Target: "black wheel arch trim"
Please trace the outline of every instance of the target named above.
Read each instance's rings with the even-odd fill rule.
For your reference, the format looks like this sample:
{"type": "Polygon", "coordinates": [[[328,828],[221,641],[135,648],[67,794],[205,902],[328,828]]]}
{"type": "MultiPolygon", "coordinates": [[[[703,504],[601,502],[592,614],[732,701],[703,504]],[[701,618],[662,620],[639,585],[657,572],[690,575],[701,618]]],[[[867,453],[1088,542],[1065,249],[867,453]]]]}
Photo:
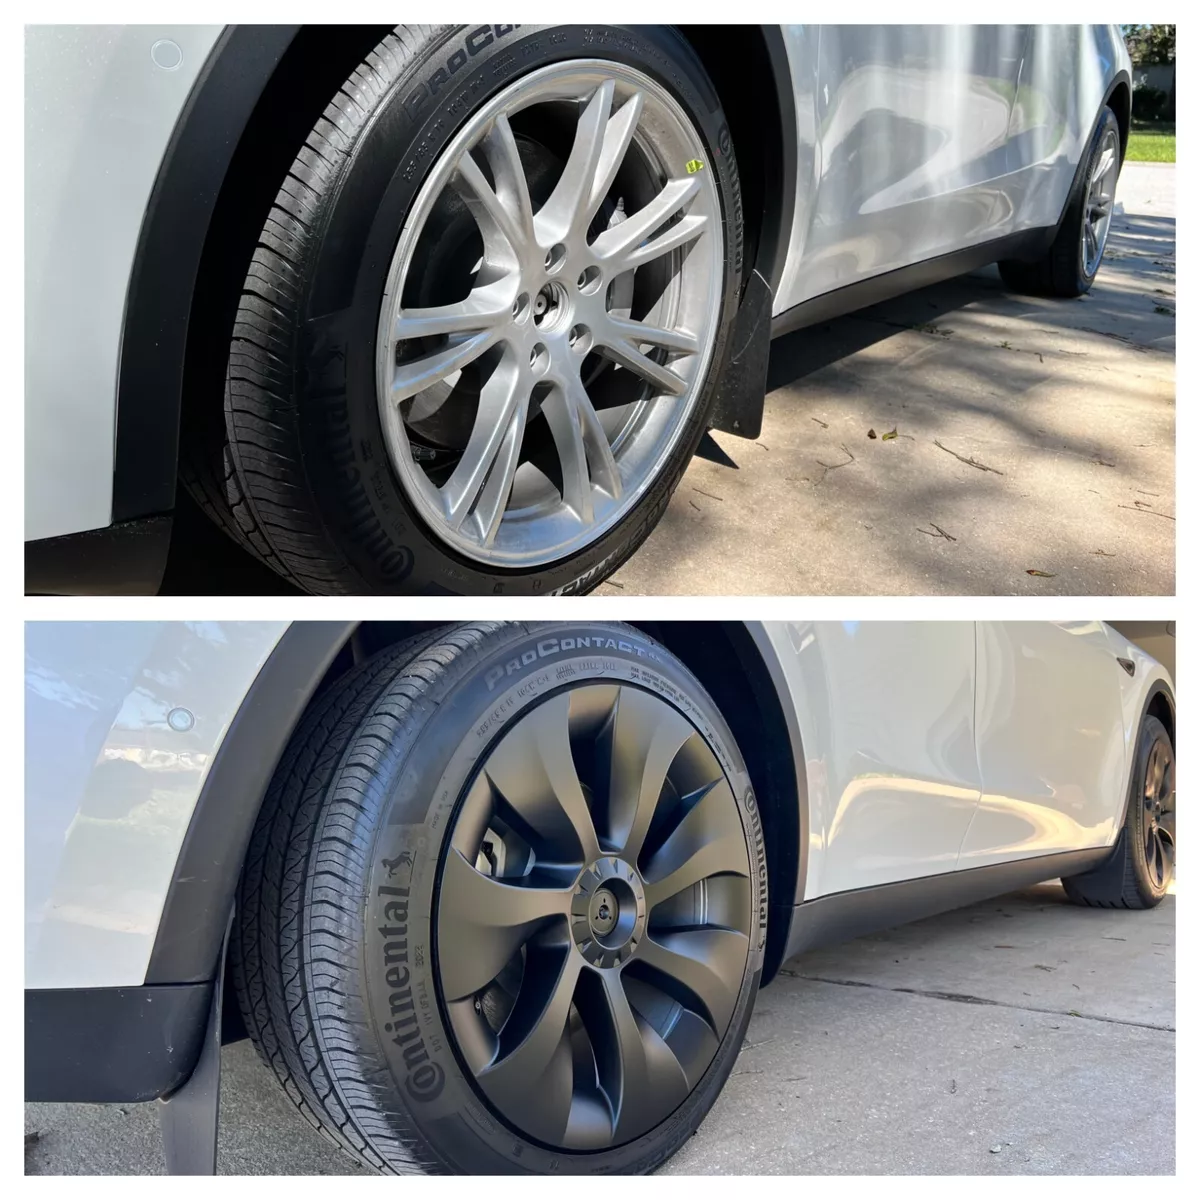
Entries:
{"type": "Polygon", "coordinates": [[[228,26],[218,38],[191,91],[167,147],[143,219],[129,280],[121,337],[118,378],[112,504],[113,523],[168,512],[174,507],[186,347],[195,285],[213,210],[235,151],[257,103],[300,25],[228,26]]]}
{"type": "Polygon", "coordinates": [[[146,974],[146,984],[178,984],[208,982],[216,977],[221,949],[244,858],[265,791],[288,740],[329,669],[357,626],[352,622],[299,621],[289,625],[254,680],[214,756],[189,823],[168,890],[146,974]]]}
{"type": "Polygon", "coordinates": [[[150,986],[48,989],[26,989],[24,996],[25,1101],[35,1102],[138,1103],[159,1099],[185,1084],[196,1066],[210,1013],[213,990],[211,982],[177,986],[150,986]]]}

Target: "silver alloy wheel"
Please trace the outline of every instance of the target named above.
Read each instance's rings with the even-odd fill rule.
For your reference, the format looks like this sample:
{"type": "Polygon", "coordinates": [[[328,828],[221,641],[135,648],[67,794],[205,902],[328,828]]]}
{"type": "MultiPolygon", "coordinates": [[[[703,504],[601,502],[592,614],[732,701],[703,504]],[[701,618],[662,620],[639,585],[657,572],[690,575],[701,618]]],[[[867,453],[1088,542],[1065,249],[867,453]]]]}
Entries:
{"type": "Polygon", "coordinates": [[[1109,128],[1104,135],[1089,181],[1083,216],[1081,239],[1084,273],[1089,279],[1096,273],[1102,258],[1110,226],[1120,159],[1118,132],[1109,128]]]}
{"type": "Polygon", "coordinates": [[[697,405],[718,329],[723,273],[721,212],[716,180],[697,131],[677,101],[648,75],[612,62],[577,60],[540,69],[504,90],[472,118],[435,163],[400,234],[382,304],[377,342],[377,384],[380,413],[392,463],[410,500],[441,539],[468,558],[494,566],[535,567],[568,556],[594,541],[632,508],[654,481],[697,405]],[[468,257],[453,268],[454,229],[468,257]]]}

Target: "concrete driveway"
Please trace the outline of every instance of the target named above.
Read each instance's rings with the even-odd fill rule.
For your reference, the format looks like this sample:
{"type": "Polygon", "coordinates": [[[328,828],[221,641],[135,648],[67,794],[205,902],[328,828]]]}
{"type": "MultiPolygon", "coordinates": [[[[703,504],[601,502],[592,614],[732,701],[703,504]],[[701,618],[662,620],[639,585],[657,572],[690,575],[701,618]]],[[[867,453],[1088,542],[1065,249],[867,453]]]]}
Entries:
{"type": "MultiPolygon", "coordinates": [[[[1058,884],[1051,884],[792,960],[760,997],[734,1073],[702,1128],[663,1171],[674,1174],[846,1174],[1173,1173],[1175,1168],[1175,897],[1150,913],[1080,909],[1068,904],[1058,884]]],[[[225,1049],[219,1170],[229,1174],[365,1174],[314,1132],[284,1099],[247,1042],[225,1049]]],[[[155,1108],[26,1105],[26,1173],[150,1174],[163,1172],[155,1108]]]]}
{"type": "Polygon", "coordinates": [[[601,594],[1175,594],[1175,177],[1173,164],[1126,164],[1107,251],[1096,285],[1084,299],[1070,301],[1014,296],[1005,290],[994,267],[783,338],[773,348],[762,438],[753,443],[718,433],[690,467],[661,523],[641,550],[601,590],[601,594]]]}

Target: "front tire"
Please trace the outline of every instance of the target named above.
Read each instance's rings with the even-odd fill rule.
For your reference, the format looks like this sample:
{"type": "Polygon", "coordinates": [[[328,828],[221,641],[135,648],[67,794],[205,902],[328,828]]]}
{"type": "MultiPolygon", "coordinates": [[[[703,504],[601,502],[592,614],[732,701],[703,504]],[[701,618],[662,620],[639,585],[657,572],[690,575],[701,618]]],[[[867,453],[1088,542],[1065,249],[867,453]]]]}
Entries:
{"type": "Polygon", "coordinates": [[[761,831],[746,769],[718,709],[687,670],[664,649],[627,626],[471,625],[437,631],[366,662],[329,689],[298,730],[271,786],[248,856],[231,950],[235,981],[249,1034],[302,1114],[341,1146],[380,1171],[598,1173],[650,1171],[678,1149],[711,1108],[739,1051],[761,975],[766,903],[761,831]]]}
{"type": "Polygon", "coordinates": [[[1173,747],[1164,725],[1154,716],[1146,716],[1142,723],[1124,825],[1111,858],[1096,870],[1061,881],[1068,896],[1075,903],[1088,906],[1139,909],[1155,907],[1164,899],[1174,875],[1175,851],[1175,765],[1173,747]]]}
{"type": "Polygon", "coordinates": [[[680,34],[665,27],[404,27],[388,36],[346,82],[306,141],[276,198],[248,270],[229,355],[225,413],[229,477],[200,490],[206,500],[223,491],[243,542],[292,583],[315,593],[552,593],[590,590],[615,570],[650,534],[706,428],[741,284],[742,232],[738,176],[727,124],[702,66],[680,34]]]}

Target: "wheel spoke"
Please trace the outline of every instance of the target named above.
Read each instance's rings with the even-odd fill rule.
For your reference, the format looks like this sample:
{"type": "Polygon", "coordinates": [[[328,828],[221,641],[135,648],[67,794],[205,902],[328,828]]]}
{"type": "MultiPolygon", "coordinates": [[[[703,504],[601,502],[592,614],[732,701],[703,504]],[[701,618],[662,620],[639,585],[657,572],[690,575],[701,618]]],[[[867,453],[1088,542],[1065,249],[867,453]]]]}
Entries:
{"type": "Polygon", "coordinates": [[[640,92],[630,97],[620,109],[607,121],[600,154],[596,167],[590,196],[586,207],[577,224],[586,230],[613,184],[627,151],[643,109],[644,99],[640,92]]]}
{"type": "Polygon", "coordinates": [[[719,1039],[723,1035],[736,1002],[749,945],[748,938],[740,932],[716,928],[653,934],[639,946],[639,963],[651,971],[658,986],[705,1020],[719,1039]]]}
{"type": "Polygon", "coordinates": [[[572,147],[561,175],[552,193],[534,219],[541,241],[560,241],[572,228],[585,228],[590,218],[584,216],[589,205],[605,145],[605,138],[615,87],[613,80],[605,80],[596,90],[580,114],[572,147]]]}
{"type": "Polygon", "coordinates": [[[485,766],[486,774],[521,826],[519,832],[534,844],[542,862],[587,863],[599,854],[599,844],[572,756],[569,737],[569,694],[563,693],[544,702],[521,719],[493,751],[485,766]]]}
{"type": "Polygon", "coordinates": [[[569,1121],[574,1084],[571,1046],[566,1026],[582,960],[578,954],[564,947],[560,952],[530,956],[515,1005],[499,1036],[496,1056],[476,1077],[489,1098],[505,1112],[520,1111],[523,1126],[534,1136],[551,1143],[561,1143],[569,1121]]]}
{"type": "Polygon", "coordinates": [[[649,1129],[686,1099],[690,1088],[684,1069],[665,1041],[631,1008],[619,970],[600,971],[605,1002],[604,1013],[590,1023],[589,1031],[595,1051],[598,1080],[608,1100],[613,1117],[613,1140],[620,1142],[630,1140],[649,1129]]]}
{"type": "Polygon", "coordinates": [[[481,390],[473,428],[459,463],[441,490],[447,521],[455,530],[461,527],[487,484],[492,484],[487,511],[479,514],[482,535],[493,533],[508,497],[516,470],[530,391],[530,382],[520,364],[505,360],[490,376],[481,390]]]}
{"type": "Polygon", "coordinates": [[[619,691],[611,728],[608,810],[608,834],[614,844],[621,847],[626,861],[636,863],[671,765],[680,749],[696,732],[675,709],[665,705],[651,694],[635,688],[624,687],[619,691]]]}
{"type": "Polygon", "coordinates": [[[703,880],[717,874],[749,875],[749,864],[744,834],[732,793],[726,780],[722,778],[709,786],[646,865],[645,872],[647,905],[649,909],[703,880]]]}
{"type": "Polygon", "coordinates": [[[696,354],[699,350],[699,340],[694,335],[683,330],[669,330],[649,325],[640,321],[623,319],[609,314],[608,321],[614,335],[628,342],[635,347],[640,344],[648,344],[687,354],[696,354]]]}
{"type": "Polygon", "coordinates": [[[512,235],[518,238],[522,248],[533,246],[535,241],[532,206],[525,172],[508,118],[503,114],[499,114],[482,145],[496,183],[496,195],[503,209],[512,219],[512,235]]]}
{"type": "Polygon", "coordinates": [[[615,334],[607,335],[602,326],[596,336],[596,345],[604,354],[652,385],[658,393],[679,395],[687,391],[687,383],[671,369],[644,354],[630,341],[615,334]]]}
{"type": "Polygon", "coordinates": [[[418,338],[484,332],[501,328],[509,319],[518,284],[515,277],[506,277],[485,286],[476,288],[462,301],[440,307],[401,309],[395,325],[394,336],[397,341],[418,338]]]}
{"type": "Polygon", "coordinates": [[[560,462],[563,486],[563,500],[584,524],[592,523],[594,515],[593,484],[599,485],[613,500],[620,497],[622,489],[620,474],[607,437],[581,381],[576,377],[568,377],[567,382],[556,385],[543,402],[542,411],[550,427],[560,462]]]}
{"type": "Polygon", "coordinates": [[[493,188],[471,154],[467,152],[462,155],[457,168],[458,193],[476,220],[484,241],[485,259],[490,263],[517,264],[526,245],[518,213],[509,209],[504,200],[493,188]]]}
{"type": "Polygon", "coordinates": [[[451,951],[441,956],[442,985],[447,1002],[474,994],[491,982],[519,949],[538,931],[569,913],[572,888],[539,887],[525,882],[497,880],[479,872],[456,848],[449,849],[442,879],[442,897],[439,915],[439,938],[451,951]]]}
{"type": "Polygon", "coordinates": [[[1090,182],[1094,185],[1104,177],[1115,162],[1115,150],[1110,146],[1106,146],[1098,158],[1097,163],[1093,171],[1090,182]]]}
{"type": "Polygon", "coordinates": [[[701,214],[687,217],[647,244],[641,244],[699,194],[699,180],[694,178],[670,180],[655,198],[625,220],[602,232],[594,241],[592,249],[598,259],[613,263],[615,272],[631,269],[693,239],[703,231],[706,218],[701,214]],[[687,229],[679,233],[684,225],[687,229]]]}
{"type": "Polygon", "coordinates": [[[391,399],[397,403],[424,390],[471,363],[499,340],[502,331],[497,327],[467,336],[434,353],[396,367],[391,385],[391,399]]]}

